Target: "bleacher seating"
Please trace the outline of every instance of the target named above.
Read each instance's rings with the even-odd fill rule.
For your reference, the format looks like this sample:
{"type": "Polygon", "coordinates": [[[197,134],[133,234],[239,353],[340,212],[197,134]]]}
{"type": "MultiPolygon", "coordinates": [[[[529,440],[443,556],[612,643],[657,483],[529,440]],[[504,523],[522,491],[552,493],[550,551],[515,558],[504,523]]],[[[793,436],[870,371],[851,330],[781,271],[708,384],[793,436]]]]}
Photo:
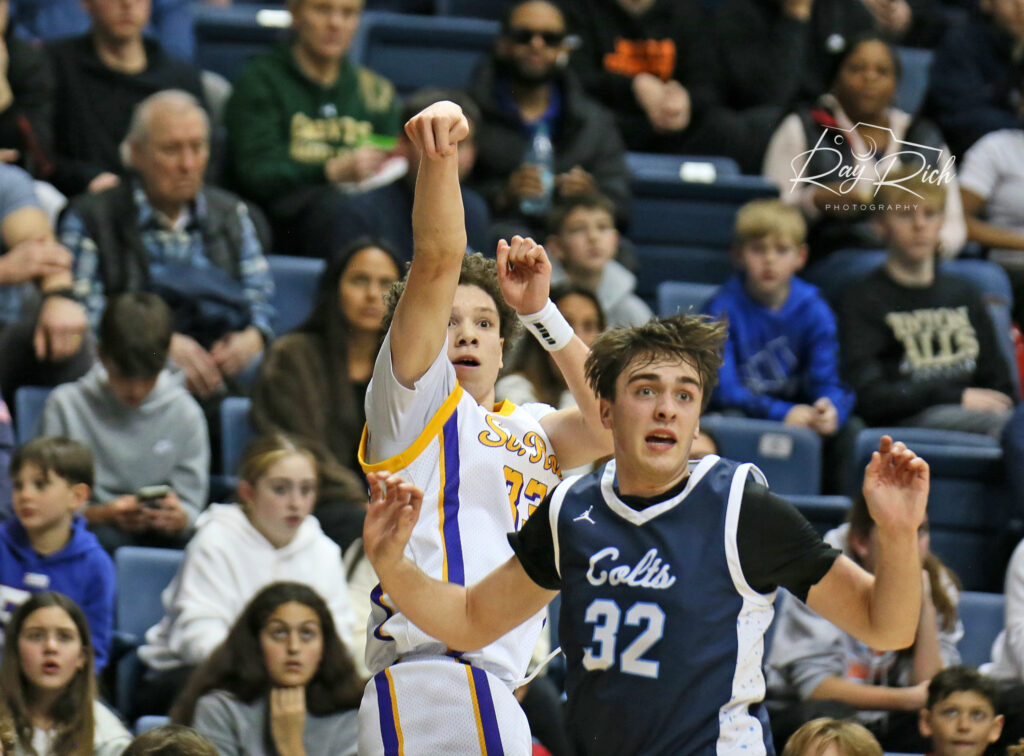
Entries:
{"type": "Polygon", "coordinates": [[[239,4],[226,6],[207,3],[193,3],[191,7],[194,19],[194,30],[196,41],[195,64],[202,69],[213,71],[233,81],[248,58],[266,51],[274,44],[287,39],[291,21],[289,12],[283,8],[264,8],[248,4],[239,4]]]}
{"type": "Polygon", "coordinates": [[[115,642],[123,654],[117,662],[116,675],[116,704],[119,711],[126,713],[132,709],[132,698],[143,666],[134,649],[143,642],[145,632],[163,617],[164,611],[161,601],[161,593],[174,577],[182,561],[184,552],[180,550],[125,546],[118,549],[114,555],[117,584],[115,619],[115,642]]]}
{"type": "Polygon", "coordinates": [[[170,723],[169,717],[152,715],[148,715],[139,718],[135,723],[133,730],[135,735],[139,735],[145,732],[170,723]]]}
{"type": "Polygon", "coordinates": [[[764,473],[772,490],[781,494],[816,495],[820,494],[821,472],[821,441],[816,433],[807,428],[788,426],[773,421],[730,416],[713,415],[702,417],[701,426],[715,436],[721,455],[730,459],[755,463],[764,473]]]}
{"type": "Polygon", "coordinates": [[[697,284],[721,285],[737,271],[727,251],[721,249],[665,245],[636,244],[635,249],[640,268],[637,272],[636,294],[645,300],[654,311],[658,311],[657,291],[660,284],[666,281],[684,281],[697,284]]]}
{"type": "Polygon", "coordinates": [[[699,313],[706,302],[714,295],[718,288],[715,284],[693,283],[686,281],[670,281],[660,283],[657,290],[657,306],[655,311],[660,318],[678,313],[699,313]]]}
{"type": "Polygon", "coordinates": [[[914,115],[922,105],[928,88],[930,68],[933,56],[932,50],[920,48],[897,47],[896,51],[900,61],[901,74],[897,89],[895,103],[898,108],[914,115]]]}
{"type": "Polygon", "coordinates": [[[1022,537],[1010,495],[1004,481],[1002,450],[994,440],[981,435],[908,428],[870,428],[858,434],[853,463],[857,469],[864,469],[883,432],[903,441],[929,463],[931,476],[928,514],[931,536],[931,550],[959,575],[967,590],[1001,591],[1005,567],[1013,548],[1022,537]]]}
{"type": "Polygon", "coordinates": [[[322,259],[268,254],[267,258],[275,289],[271,302],[277,312],[273,327],[279,335],[292,330],[302,323],[310,313],[313,305],[319,279],[327,264],[322,259]]]}
{"type": "Polygon", "coordinates": [[[228,397],[220,404],[221,436],[221,455],[222,471],[225,476],[233,478],[236,474],[245,448],[253,436],[254,432],[249,420],[250,400],[246,397],[228,397]]]}
{"type": "Polygon", "coordinates": [[[480,18],[500,21],[506,10],[511,4],[511,0],[435,0],[436,11],[438,15],[480,18]]]}
{"type": "Polygon", "coordinates": [[[499,28],[498,22],[483,19],[442,16],[419,16],[380,12],[364,12],[349,53],[352,60],[384,76],[394,84],[400,96],[406,96],[423,87],[466,88],[480,57],[490,50],[499,28]]]}
{"type": "Polygon", "coordinates": [[[716,180],[720,177],[735,177],[740,175],[739,165],[732,158],[721,156],[695,156],[630,152],[626,155],[629,172],[636,180],[644,180],[674,182],[697,180],[701,178],[712,181],[716,180]]]}
{"type": "Polygon", "coordinates": [[[22,386],[17,389],[14,399],[14,407],[16,427],[16,443],[20,446],[30,442],[37,434],[39,425],[46,400],[52,390],[48,387],[22,386]]]}
{"type": "Polygon", "coordinates": [[[785,498],[797,508],[806,518],[819,534],[823,535],[844,522],[852,503],[850,497],[834,495],[821,495],[817,496],[788,494],[785,498]]]}
{"type": "Polygon", "coordinates": [[[991,660],[991,648],[996,637],[1005,625],[1005,597],[1000,593],[990,593],[965,591],[960,595],[959,614],[964,626],[964,635],[958,645],[963,664],[978,666],[991,660]]]}

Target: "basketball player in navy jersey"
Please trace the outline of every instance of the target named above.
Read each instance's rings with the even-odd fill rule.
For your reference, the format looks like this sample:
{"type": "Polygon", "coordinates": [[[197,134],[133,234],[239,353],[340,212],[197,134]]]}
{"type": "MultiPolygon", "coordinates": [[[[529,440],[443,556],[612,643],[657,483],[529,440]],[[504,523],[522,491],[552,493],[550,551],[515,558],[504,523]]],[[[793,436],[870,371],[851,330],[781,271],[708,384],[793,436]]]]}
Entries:
{"type": "Polygon", "coordinates": [[[567,479],[554,489],[520,531],[508,537],[516,554],[480,582],[467,588],[430,579],[402,555],[418,513],[421,492],[396,476],[370,474],[372,499],[364,531],[365,549],[389,595],[412,622],[454,649],[475,649],[495,640],[539,610],[561,589],[560,640],[568,661],[567,689],[571,738],[580,754],[774,754],[763,706],[762,645],[777,587],[784,586],[820,614],[876,649],[903,649],[914,641],[921,591],[917,533],[924,516],[929,485],[929,466],[901,443],[884,437],[866,470],[863,490],[879,534],[879,563],[873,576],[827,545],[791,505],[769,492],[758,469],[710,455],[691,464],[687,456],[717,374],[726,330],[723,323],[682,315],[604,334],[593,343],[586,367],[588,380],[599,397],[602,421],[614,437],[615,459],[589,475],[567,479]]]}

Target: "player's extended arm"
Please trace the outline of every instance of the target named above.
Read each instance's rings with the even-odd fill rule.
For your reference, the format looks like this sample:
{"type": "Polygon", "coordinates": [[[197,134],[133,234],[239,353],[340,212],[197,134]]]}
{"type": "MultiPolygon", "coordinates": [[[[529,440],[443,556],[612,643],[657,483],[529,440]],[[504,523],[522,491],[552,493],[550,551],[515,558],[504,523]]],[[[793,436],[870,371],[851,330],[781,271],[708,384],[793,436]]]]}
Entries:
{"type": "Polygon", "coordinates": [[[446,338],[448,322],[467,242],[462,201],[458,177],[458,143],[468,135],[468,124],[458,105],[444,101],[430,105],[405,124],[405,132],[422,155],[416,183],[413,211],[414,255],[405,290],[396,308],[391,328],[392,363],[395,376],[401,384],[409,388],[424,374],[437,356],[446,338]]]}
{"type": "Polygon", "coordinates": [[[807,604],[818,613],[873,648],[879,650],[905,649],[914,642],[921,606],[921,566],[916,534],[923,521],[929,489],[929,466],[901,442],[894,443],[890,437],[883,435],[878,452],[874,452],[865,474],[863,490],[878,538],[878,554],[873,577],[846,556],[840,556],[822,579],[809,590],[807,604]]]}
{"type": "Polygon", "coordinates": [[[371,497],[364,525],[364,549],[376,572],[384,590],[402,613],[419,628],[453,648],[462,651],[476,650],[497,639],[534,615],[557,594],[540,587],[530,579],[515,555],[474,586],[468,587],[442,582],[429,577],[404,556],[403,552],[418,516],[423,492],[398,476],[371,472],[367,477],[370,485],[371,497]]]}
{"type": "MultiPolygon", "coordinates": [[[[612,453],[611,432],[602,426],[597,397],[586,381],[584,367],[590,349],[573,332],[552,304],[549,317],[558,319],[571,337],[562,348],[550,352],[578,406],[552,413],[540,420],[563,469],[576,467],[612,453]]],[[[511,245],[501,240],[496,250],[498,276],[504,300],[521,316],[535,315],[549,305],[550,262],[543,248],[528,238],[513,237],[511,245]]],[[[532,338],[537,336],[533,327],[527,326],[532,338]]]]}

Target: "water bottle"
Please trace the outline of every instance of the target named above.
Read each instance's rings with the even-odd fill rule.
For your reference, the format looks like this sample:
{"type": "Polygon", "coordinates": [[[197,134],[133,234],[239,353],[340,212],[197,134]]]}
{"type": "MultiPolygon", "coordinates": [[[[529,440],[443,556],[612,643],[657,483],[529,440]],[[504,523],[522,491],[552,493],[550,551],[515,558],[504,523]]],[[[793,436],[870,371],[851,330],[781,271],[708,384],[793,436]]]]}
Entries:
{"type": "Polygon", "coordinates": [[[544,214],[550,207],[554,183],[554,159],[553,148],[549,133],[547,124],[542,122],[537,125],[531,145],[523,160],[524,164],[533,164],[538,167],[542,186],[542,193],[535,196],[525,197],[521,200],[520,209],[524,215],[535,216],[544,214]]]}

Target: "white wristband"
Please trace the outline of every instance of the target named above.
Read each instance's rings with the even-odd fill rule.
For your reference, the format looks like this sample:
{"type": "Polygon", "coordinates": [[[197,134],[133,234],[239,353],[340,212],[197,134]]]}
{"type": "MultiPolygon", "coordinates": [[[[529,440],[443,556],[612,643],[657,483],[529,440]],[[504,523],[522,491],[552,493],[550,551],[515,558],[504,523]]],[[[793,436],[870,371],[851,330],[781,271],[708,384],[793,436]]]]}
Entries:
{"type": "Polygon", "coordinates": [[[538,312],[527,315],[518,314],[519,319],[530,333],[537,339],[544,349],[550,352],[559,351],[568,345],[574,336],[574,330],[552,301],[549,298],[544,307],[538,312]]]}

